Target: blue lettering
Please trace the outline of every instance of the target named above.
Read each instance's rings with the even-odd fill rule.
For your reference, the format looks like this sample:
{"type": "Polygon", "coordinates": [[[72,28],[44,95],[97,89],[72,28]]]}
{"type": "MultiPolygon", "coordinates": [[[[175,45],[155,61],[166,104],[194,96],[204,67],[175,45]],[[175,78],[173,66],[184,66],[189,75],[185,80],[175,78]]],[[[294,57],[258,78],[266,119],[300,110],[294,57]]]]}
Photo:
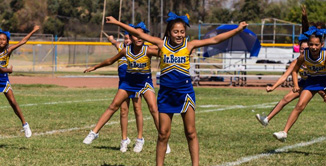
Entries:
{"type": "Polygon", "coordinates": [[[166,63],[185,63],[186,61],[186,56],[178,57],[177,57],[172,54],[170,56],[164,55],[163,58],[163,62],[166,63]]]}

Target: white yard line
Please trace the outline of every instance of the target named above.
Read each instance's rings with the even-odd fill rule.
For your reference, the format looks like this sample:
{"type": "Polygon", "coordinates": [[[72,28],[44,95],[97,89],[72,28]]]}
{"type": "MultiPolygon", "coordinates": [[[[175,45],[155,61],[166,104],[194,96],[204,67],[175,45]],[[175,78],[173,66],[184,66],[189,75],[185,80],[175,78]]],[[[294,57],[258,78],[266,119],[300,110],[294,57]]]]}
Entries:
{"type": "MultiPolygon", "coordinates": [[[[112,100],[112,98],[108,98],[106,99],[89,99],[85,100],[69,101],[64,101],[52,102],[40,103],[26,104],[18,105],[21,107],[35,106],[44,105],[49,105],[64,104],[77,103],[88,102],[101,101],[112,100]]],[[[1,106],[0,108],[5,108],[12,107],[8,104],[7,106],[1,106]]]]}
{"type": "Polygon", "coordinates": [[[326,140],[326,137],[321,137],[314,139],[308,142],[304,142],[288,146],[287,146],[280,148],[276,149],[272,152],[259,154],[250,156],[243,157],[237,160],[238,161],[224,163],[217,166],[233,166],[242,164],[248,162],[252,160],[259,159],[264,157],[268,157],[275,154],[288,151],[288,150],[293,149],[300,147],[303,147],[311,145],[317,143],[322,142],[326,140]]]}
{"type": "MultiPolygon", "coordinates": [[[[81,127],[77,127],[65,129],[55,130],[49,131],[38,133],[33,133],[32,137],[35,136],[51,135],[54,134],[59,133],[63,133],[71,131],[79,130],[88,129],[95,127],[95,124],[93,125],[81,127]]],[[[4,139],[13,138],[24,137],[22,136],[0,136],[0,139],[4,139]]],[[[107,123],[104,125],[109,125],[120,124],[120,121],[115,121],[107,123]]],[[[151,117],[145,117],[144,120],[148,120],[152,118],[151,117]]],[[[128,122],[133,122],[136,120],[128,120],[128,122]]]]}
{"type": "MultiPolygon", "coordinates": [[[[245,106],[239,105],[231,106],[223,108],[216,109],[212,110],[196,111],[196,114],[201,113],[214,112],[227,110],[241,108],[253,108],[251,107],[258,108],[265,108],[272,107],[268,105],[271,105],[276,103],[274,102],[270,103],[261,103],[263,104],[245,106]]],[[[76,130],[89,129],[94,127],[96,125],[90,125],[92,126],[77,127],[65,129],[56,130],[48,131],[41,133],[33,133],[33,136],[46,135],[50,135],[56,133],[62,133],[76,130]]],[[[91,100],[87,100],[73,101],[69,101],[51,102],[45,103],[31,104],[27,104],[23,106],[47,105],[50,104],[61,104],[70,103],[83,102],[100,101],[109,100],[107,99],[95,99],[91,100]]],[[[21,137],[23,136],[1,136],[0,134],[0,139],[14,138],[21,137]]],[[[120,122],[118,121],[114,121],[116,122],[111,122],[106,124],[106,125],[110,125],[117,124],[120,122]]],[[[143,119],[146,120],[151,119],[148,117],[146,118],[143,119]]],[[[131,120],[127,122],[131,122],[135,120],[131,120]]],[[[180,114],[175,114],[178,115],[180,114]]]]}

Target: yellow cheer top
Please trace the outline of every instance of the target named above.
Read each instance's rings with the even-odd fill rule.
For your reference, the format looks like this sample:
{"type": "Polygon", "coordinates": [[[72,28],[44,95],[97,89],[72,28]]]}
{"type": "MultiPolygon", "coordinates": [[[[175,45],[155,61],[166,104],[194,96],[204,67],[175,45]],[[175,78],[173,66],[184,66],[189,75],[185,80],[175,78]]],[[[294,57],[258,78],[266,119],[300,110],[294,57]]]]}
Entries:
{"type": "Polygon", "coordinates": [[[322,48],[320,52],[320,54],[319,58],[315,60],[311,59],[311,57],[309,49],[305,49],[304,54],[304,63],[302,63],[306,66],[307,70],[307,75],[310,76],[314,77],[319,76],[326,76],[325,57],[326,59],[325,53],[325,49],[322,48]]]}
{"type": "Polygon", "coordinates": [[[190,65],[190,52],[187,48],[187,38],[184,38],[184,40],[180,45],[174,46],[170,45],[169,38],[165,37],[163,46],[160,52],[160,66],[161,70],[160,81],[161,86],[174,87],[174,88],[183,86],[190,83],[191,85],[191,78],[189,73],[190,65]]]}

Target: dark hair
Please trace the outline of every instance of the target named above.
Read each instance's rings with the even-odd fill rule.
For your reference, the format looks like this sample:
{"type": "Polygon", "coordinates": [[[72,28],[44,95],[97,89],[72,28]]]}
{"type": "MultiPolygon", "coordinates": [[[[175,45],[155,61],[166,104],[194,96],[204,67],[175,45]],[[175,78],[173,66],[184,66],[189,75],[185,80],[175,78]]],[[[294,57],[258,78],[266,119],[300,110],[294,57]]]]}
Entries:
{"type": "Polygon", "coordinates": [[[316,33],[314,33],[310,35],[309,38],[309,40],[310,42],[311,38],[319,38],[320,42],[323,43],[324,43],[324,40],[323,35],[316,35],[316,33]]]}
{"type": "Polygon", "coordinates": [[[178,23],[182,23],[186,31],[187,27],[186,23],[182,20],[178,18],[178,19],[173,20],[168,22],[165,32],[163,38],[167,36],[168,36],[169,33],[174,25],[174,24],[178,23]]]}

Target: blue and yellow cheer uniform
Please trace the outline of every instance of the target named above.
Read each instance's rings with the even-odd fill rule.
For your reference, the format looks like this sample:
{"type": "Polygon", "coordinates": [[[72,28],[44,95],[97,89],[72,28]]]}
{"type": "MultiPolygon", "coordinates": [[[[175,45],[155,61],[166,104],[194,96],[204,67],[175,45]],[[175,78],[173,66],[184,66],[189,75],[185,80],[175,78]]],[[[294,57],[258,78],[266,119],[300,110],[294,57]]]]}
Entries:
{"type": "MultiPolygon", "coordinates": [[[[121,82],[125,79],[127,68],[128,64],[127,66],[127,61],[126,57],[123,57],[119,59],[118,62],[118,69],[119,81],[119,85],[121,85],[121,82]]],[[[123,43],[120,43],[119,47],[118,48],[118,52],[119,52],[125,47],[123,43]]]]}
{"type": "Polygon", "coordinates": [[[301,66],[298,72],[298,74],[299,74],[301,78],[299,82],[298,83],[299,87],[303,87],[304,86],[307,79],[308,77],[307,68],[304,64],[302,65],[301,66]]]}
{"type": "Polygon", "coordinates": [[[164,38],[164,43],[160,53],[161,60],[160,63],[161,72],[160,79],[160,89],[158,93],[158,106],[159,112],[164,113],[185,113],[188,109],[190,105],[195,110],[195,93],[192,86],[191,77],[189,73],[190,65],[190,52],[187,48],[187,39],[185,38],[182,44],[174,47],[170,45],[168,38],[164,38]]]}
{"type": "MultiPolygon", "coordinates": [[[[2,92],[7,93],[11,87],[8,76],[8,73],[0,73],[0,92],[2,92]]],[[[2,68],[6,68],[8,66],[10,55],[9,57],[8,51],[7,49],[5,50],[4,51],[0,53],[0,67],[2,68]]]]}
{"type": "Polygon", "coordinates": [[[326,51],[323,47],[320,51],[320,55],[318,59],[312,59],[310,53],[309,49],[305,49],[304,54],[304,65],[305,65],[307,69],[307,73],[308,77],[304,86],[303,87],[304,90],[313,90],[311,91],[324,90],[326,87],[326,68],[325,64],[326,58],[325,51],[326,51]]]}
{"type": "Polygon", "coordinates": [[[131,92],[135,92],[135,97],[139,97],[140,94],[144,94],[149,90],[150,90],[155,93],[153,86],[151,75],[151,58],[146,55],[148,46],[144,45],[142,47],[141,51],[136,56],[133,52],[133,46],[132,44],[126,47],[126,56],[127,64],[128,64],[125,78],[121,83],[121,84],[118,89],[122,89],[131,92]]]}

